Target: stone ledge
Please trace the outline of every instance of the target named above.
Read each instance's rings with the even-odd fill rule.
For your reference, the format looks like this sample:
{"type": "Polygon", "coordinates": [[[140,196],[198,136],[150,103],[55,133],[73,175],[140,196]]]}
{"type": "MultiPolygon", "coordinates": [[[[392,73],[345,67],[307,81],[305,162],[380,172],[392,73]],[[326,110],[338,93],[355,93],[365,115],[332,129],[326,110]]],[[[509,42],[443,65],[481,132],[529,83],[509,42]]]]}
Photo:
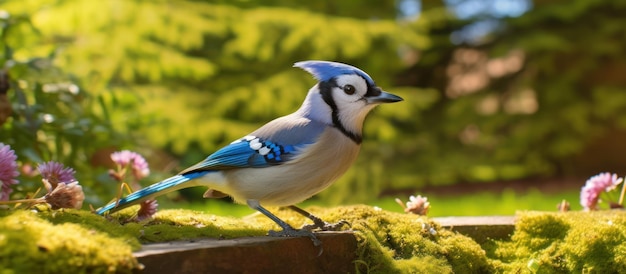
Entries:
{"type": "Polygon", "coordinates": [[[305,237],[295,238],[253,237],[230,239],[205,239],[194,241],[179,241],[144,245],[142,249],[134,254],[138,261],[145,266],[143,273],[165,273],[169,274],[178,273],[350,273],[354,271],[354,261],[356,257],[357,240],[352,232],[321,232],[316,234],[322,242],[323,251],[320,255],[320,247],[315,247],[310,239],[305,237]]]}
{"type": "MultiPolygon", "coordinates": [[[[143,273],[165,273],[169,274],[180,273],[353,273],[356,256],[357,240],[353,233],[349,231],[342,232],[320,232],[316,234],[322,242],[323,252],[319,255],[320,249],[314,246],[309,238],[304,237],[296,238],[254,237],[231,239],[207,239],[188,241],[179,241],[144,245],[140,251],[133,253],[138,261],[145,266],[143,273]]],[[[443,227],[470,237],[480,244],[490,239],[508,239],[514,230],[515,216],[483,216],[481,217],[441,217],[432,219],[443,227]]]]}

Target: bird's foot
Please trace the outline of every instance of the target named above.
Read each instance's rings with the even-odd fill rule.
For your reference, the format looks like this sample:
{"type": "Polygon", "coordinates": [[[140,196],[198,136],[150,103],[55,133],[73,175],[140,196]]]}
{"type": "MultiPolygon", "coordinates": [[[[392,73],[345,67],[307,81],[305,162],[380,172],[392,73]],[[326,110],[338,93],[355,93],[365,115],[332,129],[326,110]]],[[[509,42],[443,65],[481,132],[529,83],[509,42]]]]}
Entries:
{"type": "Polygon", "coordinates": [[[308,237],[311,239],[315,246],[321,246],[322,243],[316,236],[312,231],[303,229],[296,229],[289,227],[285,228],[283,228],[283,230],[278,231],[270,230],[268,233],[269,236],[274,237],[308,237]]]}
{"type": "Polygon", "coordinates": [[[314,224],[305,225],[300,229],[311,231],[317,229],[324,231],[340,231],[345,226],[351,227],[351,225],[348,221],[342,220],[339,221],[335,223],[330,223],[320,220],[322,219],[317,219],[314,223],[314,224]]]}
{"type": "Polygon", "coordinates": [[[320,218],[296,206],[292,205],[289,208],[304,216],[313,221],[313,224],[308,225],[304,225],[301,229],[307,230],[311,231],[317,229],[324,231],[340,231],[346,224],[348,227],[352,227],[350,223],[344,220],[340,220],[339,222],[335,223],[329,223],[324,221],[320,218]]]}

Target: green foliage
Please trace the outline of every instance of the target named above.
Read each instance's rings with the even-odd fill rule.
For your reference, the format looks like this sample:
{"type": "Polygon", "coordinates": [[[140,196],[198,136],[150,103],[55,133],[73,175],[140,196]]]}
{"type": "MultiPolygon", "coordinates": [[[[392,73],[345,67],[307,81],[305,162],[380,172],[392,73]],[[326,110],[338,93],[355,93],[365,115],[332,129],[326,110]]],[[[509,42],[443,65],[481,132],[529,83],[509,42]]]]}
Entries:
{"type": "Polygon", "coordinates": [[[541,176],[576,176],[585,177],[604,170],[625,171],[620,159],[606,155],[624,155],[626,149],[620,140],[625,129],[626,105],[623,96],[626,83],[622,77],[626,64],[624,39],[623,18],[619,13],[626,10],[626,5],[612,1],[534,1],[533,8],[519,17],[501,18],[485,15],[463,21],[443,20],[443,24],[433,25],[428,34],[432,42],[430,47],[420,52],[420,61],[401,74],[400,82],[407,85],[434,88],[440,92],[441,98],[422,112],[422,117],[429,117],[412,127],[401,126],[403,134],[394,143],[399,164],[391,164],[388,172],[398,180],[413,182],[413,186],[425,184],[452,184],[462,182],[489,182],[541,176]],[[498,29],[485,37],[455,45],[447,39],[451,33],[459,32],[476,21],[490,19],[498,23],[498,29]],[[411,139],[413,148],[406,143],[411,139]]]}
{"type": "MultiPolygon", "coordinates": [[[[421,33],[419,24],[397,24],[393,16],[372,20],[343,15],[329,15],[314,9],[318,4],[295,8],[216,4],[204,2],[116,1],[111,2],[85,1],[33,1],[26,4],[20,1],[10,1],[2,7],[15,13],[28,12],[45,39],[61,46],[57,58],[59,64],[74,74],[107,105],[116,106],[109,113],[110,122],[118,130],[146,140],[149,147],[165,149],[181,157],[182,164],[171,171],[178,171],[182,166],[193,164],[220,147],[248,133],[263,123],[296,110],[314,81],[308,74],[292,67],[293,62],[310,59],[339,60],[356,65],[367,71],[384,87],[391,87],[391,74],[401,69],[402,63],[396,49],[415,50],[428,47],[430,40],[421,33]],[[44,9],[38,3],[49,3],[44,9]]],[[[402,107],[380,111],[381,115],[368,121],[367,130],[369,149],[366,155],[386,150],[385,158],[361,162],[359,169],[372,170],[374,177],[353,172],[342,180],[349,186],[362,182],[380,189],[379,181],[383,179],[384,161],[393,158],[390,144],[400,136],[396,123],[402,118],[419,117],[419,111],[435,100],[434,91],[402,87],[400,95],[418,99],[405,102],[402,107]],[[425,100],[419,97],[421,93],[426,94],[425,100]]],[[[358,195],[359,199],[376,197],[376,193],[364,191],[358,195]]],[[[350,6],[354,4],[334,4],[328,0],[328,9],[336,5],[350,6]]],[[[394,1],[386,1],[386,6],[395,6],[394,1]]],[[[364,12],[358,17],[368,17],[364,12]]]]}
{"type": "Polygon", "coordinates": [[[123,144],[124,138],[113,130],[108,113],[108,108],[101,96],[93,95],[86,91],[73,76],[67,73],[55,64],[56,50],[50,46],[38,47],[45,39],[33,25],[28,17],[19,15],[7,14],[0,21],[0,74],[8,88],[0,92],[0,96],[6,96],[11,103],[9,108],[2,111],[9,116],[0,123],[0,141],[9,144],[16,152],[19,160],[26,169],[21,179],[20,189],[33,192],[42,183],[29,181],[33,174],[32,169],[39,163],[52,160],[60,162],[77,170],[77,179],[85,186],[93,188],[97,170],[90,162],[94,153],[100,149],[123,144]],[[48,53],[39,57],[30,54],[43,54],[41,50],[48,53]],[[34,49],[29,52],[24,49],[34,49]]]}

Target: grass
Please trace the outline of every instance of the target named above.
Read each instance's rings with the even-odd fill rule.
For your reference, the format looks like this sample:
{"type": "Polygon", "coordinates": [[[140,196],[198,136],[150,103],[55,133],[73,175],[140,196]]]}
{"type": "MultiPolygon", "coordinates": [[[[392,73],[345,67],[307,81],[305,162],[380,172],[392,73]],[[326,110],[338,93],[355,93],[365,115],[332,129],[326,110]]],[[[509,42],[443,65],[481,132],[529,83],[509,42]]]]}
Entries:
{"type": "MultiPolygon", "coordinates": [[[[430,195],[426,193],[415,193],[428,197],[431,207],[428,216],[432,217],[449,216],[471,216],[494,215],[512,215],[521,210],[544,211],[556,211],[556,205],[564,199],[570,202],[573,211],[583,209],[579,204],[579,190],[568,190],[558,193],[543,193],[535,189],[522,193],[517,193],[512,190],[506,190],[500,193],[488,192],[482,192],[458,196],[454,195],[430,195]]],[[[255,213],[245,205],[239,205],[218,200],[198,200],[198,202],[172,203],[165,200],[160,201],[161,208],[175,208],[195,210],[222,216],[240,217],[255,213]]],[[[402,208],[395,201],[395,197],[383,197],[374,201],[366,202],[365,204],[378,207],[393,212],[403,212],[402,208]]],[[[324,204],[321,200],[311,199],[298,205],[305,208],[311,206],[331,207],[336,205],[324,204]]],[[[409,197],[397,197],[406,202],[409,197]]]]}
{"type": "MultiPolygon", "coordinates": [[[[458,196],[420,194],[427,197],[431,207],[428,216],[432,217],[449,216],[472,216],[495,215],[513,215],[518,211],[522,210],[543,211],[557,211],[556,205],[564,199],[570,203],[573,210],[581,210],[582,208],[579,204],[579,190],[571,190],[558,193],[543,193],[535,189],[522,193],[517,193],[512,190],[506,190],[500,193],[484,192],[458,196]]],[[[368,204],[382,208],[389,211],[402,212],[401,208],[394,200],[395,197],[386,197],[374,202],[368,204]]],[[[406,202],[409,197],[397,197],[406,202]]]]}

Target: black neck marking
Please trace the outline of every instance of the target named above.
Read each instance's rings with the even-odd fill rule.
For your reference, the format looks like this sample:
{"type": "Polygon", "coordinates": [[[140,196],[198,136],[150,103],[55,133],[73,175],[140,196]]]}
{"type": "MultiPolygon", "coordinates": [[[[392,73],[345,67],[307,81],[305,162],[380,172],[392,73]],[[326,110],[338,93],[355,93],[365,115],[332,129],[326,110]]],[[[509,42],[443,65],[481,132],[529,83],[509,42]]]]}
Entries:
{"type": "Polygon", "coordinates": [[[331,109],[332,121],[334,126],[338,129],[346,136],[357,144],[361,144],[362,140],[362,136],[361,135],[348,130],[345,127],[341,122],[339,118],[339,110],[333,98],[332,93],[333,88],[338,86],[334,79],[330,79],[332,80],[320,82],[319,85],[320,93],[323,99],[331,109]]]}

